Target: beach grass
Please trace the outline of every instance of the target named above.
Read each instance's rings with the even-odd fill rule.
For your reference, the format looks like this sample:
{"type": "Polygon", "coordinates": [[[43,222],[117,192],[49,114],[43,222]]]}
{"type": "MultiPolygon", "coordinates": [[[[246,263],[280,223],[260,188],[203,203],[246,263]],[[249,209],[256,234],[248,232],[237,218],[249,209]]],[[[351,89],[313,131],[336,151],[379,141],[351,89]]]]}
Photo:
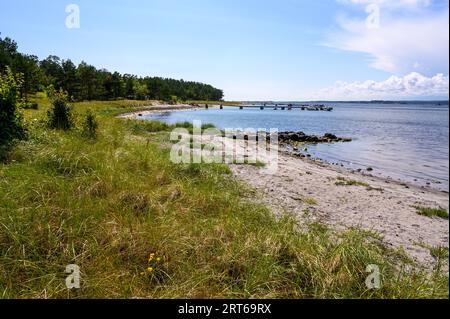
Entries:
{"type": "Polygon", "coordinates": [[[303,202],[309,205],[317,205],[318,203],[316,199],[311,197],[307,197],[303,199],[303,202]]]}
{"type": "Polygon", "coordinates": [[[364,182],[359,181],[355,180],[348,180],[342,177],[338,177],[336,182],[335,185],[340,186],[355,186],[370,187],[370,185],[364,182]]]}
{"type": "Polygon", "coordinates": [[[449,257],[449,247],[437,246],[435,247],[431,247],[430,250],[431,256],[437,259],[448,259],[449,257]]]}
{"type": "Polygon", "coordinates": [[[381,188],[373,187],[367,183],[365,182],[354,180],[349,180],[342,177],[338,177],[335,183],[335,185],[340,186],[356,186],[365,187],[367,191],[374,191],[383,192],[385,191],[381,188]]]}
{"type": "Polygon", "coordinates": [[[253,166],[257,168],[263,168],[267,165],[265,163],[259,160],[256,160],[256,161],[244,159],[243,161],[239,161],[235,160],[230,164],[239,166],[242,165],[246,165],[253,166]]]}
{"type": "Polygon", "coordinates": [[[38,99],[39,110],[26,110],[24,114],[28,129],[28,139],[17,144],[9,155],[7,162],[0,164],[0,297],[5,298],[448,298],[448,276],[441,272],[430,272],[419,267],[396,251],[385,247],[369,233],[355,229],[339,232],[318,223],[301,225],[292,217],[277,218],[265,207],[247,199],[251,197],[247,188],[232,177],[228,166],[199,164],[180,165],[169,162],[170,143],[167,131],[171,127],[160,124],[118,119],[113,116],[141,107],[140,103],[128,101],[74,103],[73,108],[76,117],[90,110],[97,116],[99,127],[96,139],[85,139],[78,128],[67,132],[48,129],[44,119],[50,103],[43,97],[38,99]],[[65,267],[70,264],[79,265],[81,272],[81,289],[68,290],[65,285],[65,267]],[[379,265],[383,287],[369,290],[365,283],[368,265],[379,265]]]}
{"type": "Polygon", "coordinates": [[[437,217],[445,219],[448,219],[449,217],[448,211],[446,209],[440,208],[434,208],[418,206],[414,206],[414,209],[415,207],[417,213],[420,215],[428,217],[437,217]]]}

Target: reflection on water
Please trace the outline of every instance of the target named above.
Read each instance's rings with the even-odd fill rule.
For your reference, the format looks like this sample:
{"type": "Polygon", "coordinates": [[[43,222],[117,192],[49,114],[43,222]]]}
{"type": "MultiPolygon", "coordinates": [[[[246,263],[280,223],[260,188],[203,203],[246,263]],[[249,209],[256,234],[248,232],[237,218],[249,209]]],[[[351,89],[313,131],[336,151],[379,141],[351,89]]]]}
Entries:
{"type": "Polygon", "coordinates": [[[212,123],[221,128],[254,128],[267,129],[276,128],[280,131],[303,131],[308,134],[318,134],[331,133],[345,137],[351,137],[355,140],[350,143],[322,144],[309,147],[309,153],[330,162],[342,164],[350,168],[363,168],[372,167],[375,175],[388,176],[422,185],[429,183],[435,188],[448,191],[449,181],[449,104],[443,105],[429,103],[399,104],[377,104],[335,103],[327,105],[336,107],[333,112],[318,112],[295,110],[290,111],[249,109],[240,110],[233,107],[226,107],[222,110],[217,109],[180,111],[152,114],[145,117],[151,119],[156,119],[171,123],[186,121],[200,120],[204,123],[212,123]]]}

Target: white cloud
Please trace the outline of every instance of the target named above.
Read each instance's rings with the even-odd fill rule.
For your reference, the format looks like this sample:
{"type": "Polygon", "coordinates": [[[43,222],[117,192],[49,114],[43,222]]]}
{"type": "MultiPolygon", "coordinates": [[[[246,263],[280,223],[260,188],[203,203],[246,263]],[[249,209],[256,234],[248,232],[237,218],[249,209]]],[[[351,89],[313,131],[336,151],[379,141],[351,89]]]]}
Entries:
{"type": "Polygon", "coordinates": [[[314,99],[325,100],[360,100],[383,99],[387,100],[392,99],[406,99],[426,97],[433,97],[440,98],[444,97],[448,98],[449,86],[449,77],[442,74],[438,74],[432,77],[427,77],[415,72],[413,72],[403,77],[393,76],[384,81],[378,82],[369,80],[364,82],[338,82],[331,87],[320,90],[314,97],[314,99]]]}
{"type": "Polygon", "coordinates": [[[338,21],[341,31],[332,35],[326,45],[344,50],[365,53],[369,56],[371,66],[375,68],[394,74],[406,74],[413,71],[417,71],[429,75],[437,73],[448,73],[449,41],[449,19],[448,4],[445,9],[437,10],[430,8],[432,0],[337,0],[341,3],[359,5],[364,16],[357,18],[339,17],[338,21]],[[369,12],[365,14],[366,5],[375,4],[379,5],[380,21],[378,28],[368,28],[366,22],[369,12]]]}

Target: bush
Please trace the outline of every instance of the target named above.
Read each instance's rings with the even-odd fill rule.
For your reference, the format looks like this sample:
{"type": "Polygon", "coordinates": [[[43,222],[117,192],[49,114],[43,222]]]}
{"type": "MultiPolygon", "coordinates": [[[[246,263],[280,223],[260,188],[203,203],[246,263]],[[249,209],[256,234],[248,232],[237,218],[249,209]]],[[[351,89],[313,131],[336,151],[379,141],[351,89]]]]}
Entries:
{"type": "Polygon", "coordinates": [[[53,106],[48,112],[48,119],[49,127],[55,129],[60,129],[67,130],[73,128],[73,122],[72,118],[71,109],[67,102],[67,96],[68,95],[61,91],[55,94],[52,98],[52,102],[53,106]]]}
{"type": "Polygon", "coordinates": [[[12,143],[16,139],[20,139],[25,137],[25,130],[22,121],[22,117],[17,108],[17,102],[22,81],[22,76],[21,74],[14,76],[12,72],[8,67],[5,74],[0,74],[0,160],[3,160],[12,143]]]}
{"type": "Polygon", "coordinates": [[[86,114],[84,119],[83,126],[83,136],[94,139],[96,138],[97,134],[98,123],[94,114],[89,109],[86,114]]]}
{"type": "Polygon", "coordinates": [[[175,105],[179,103],[179,100],[177,96],[170,96],[165,102],[169,104],[170,105],[175,105]]]}

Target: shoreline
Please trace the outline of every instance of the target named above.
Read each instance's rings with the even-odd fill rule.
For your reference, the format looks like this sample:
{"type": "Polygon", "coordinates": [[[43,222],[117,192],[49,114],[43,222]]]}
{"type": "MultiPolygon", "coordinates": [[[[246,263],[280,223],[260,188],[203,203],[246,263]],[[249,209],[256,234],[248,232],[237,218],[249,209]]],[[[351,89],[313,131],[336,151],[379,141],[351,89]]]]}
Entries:
{"type": "MultiPolygon", "coordinates": [[[[332,163],[322,159],[303,158],[319,165],[324,165],[329,168],[346,170],[344,171],[370,178],[374,178],[392,183],[396,183],[403,187],[418,188],[422,190],[437,192],[449,195],[449,190],[438,187],[436,183],[431,183],[428,185],[419,184],[409,180],[405,180],[395,177],[387,176],[382,174],[378,175],[374,175],[370,173],[366,173],[362,170],[359,172],[356,170],[349,167],[334,165],[332,163]]],[[[137,119],[153,113],[163,112],[191,110],[199,110],[204,109],[204,107],[196,106],[189,104],[180,104],[170,105],[161,103],[155,103],[152,105],[141,109],[117,115],[116,118],[125,119],[137,119]]],[[[289,145],[294,146],[293,144],[287,144],[281,145],[280,143],[280,152],[293,158],[300,158],[292,151],[292,147],[285,147],[289,145]]],[[[210,104],[209,108],[216,108],[220,105],[210,104]]]]}
{"type": "Polygon", "coordinates": [[[382,243],[391,248],[403,248],[406,254],[414,260],[427,268],[432,268],[436,261],[431,255],[431,248],[442,247],[449,248],[449,220],[418,215],[414,206],[419,206],[436,208],[441,207],[448,211],[449,205],[448,193],[430,188],[425,188],[398,181],[356,172],[352,172],[344,168],[336,167],[328,163],[298,158],[280,151],[278,171],[273,175],[262,174],[259,168],[249,165],[230,165],[234,176],[255,189],[258,196],[256,201],[267,206],[278,216],[286,214],[294,215],[300,222],[309,221],[320,221],[339,230],[354,227],[378,234],[383,237],[382,243]],[[370,187],[358,185],[349,186],[337,185],[340,179],[350,181],[357,181],[370,187]]]}
{"type": "Polygon", "coordinates": [[[172,111],[185,110],[194,109],[195,107],[179,104],[181,105],[154,105],[146,107],[140,108],[136,111],[128,112],[116,116],[116,118],[125,119],[136,119],[142,116],[144,116],[153,113],[165,111],[172,111]]]}
{"type": "MultiPolygon", "coordinates": [[[[449,247],[449,219],[422,216],[416,213],[415,206],[449,209],[449,192],[436,189],[431,186],[421,186],[391,178],[376,176],[364,171],[358,172],[323,161],[296,157],[285,147],[280,147],[278,169],[275,174],[261,174],[261,167],[250,165],[230,165],[233,175],[239,180],[250,186],[256,192],[249,195],[249,199],[257,202],[266,205],[277,217],[285,214],[294,215],[299,222],[310,221],[320,221],[338,230],[354,227],[380,235],[384,244],[389,248],[403,249],[406,254],[420,265],[430,269],[435,265],[436,261],[431,252],[434,247],[449,247]],[[343,186],[337,185],[340,180],[357,181],[358,185],[343,186]]],[[[146,114],[168,110],[178,110],[198,108],[189,105],[161,106],[145,110],[146,114]]],[[[135,118],[145,111],[137,111],[118,116],[122,118],[135,118]]],[[[444,272],[448,272],[447,264],[444,272]]],[[[260,161],[265,162],[263,157],[260,161]]]]}
{"type": "MultiPolygon", "coordinates": [[[[177,104],[173,105],[165,104],[154,104],[147,107],[138,108],[140,109],[133,111],[124,113],[117,116],[115,118],[128,119],[134,119],[153,113],[163,112],[170,111],[178,111],[187,110],[204,109],[199,106],[195,106],[188,104],[177,104]]],[[[216,107],[216,105],[210,105],[211,108],[216,107]]]]}
{"type": "Polygon", "coordinates": [[[407,188],[415,188],[421,191],[429,191],[444,194],[448,196],[450,192],[446,189],[442,189],[436,185],[441,185],[436,183],[424,184],[420,184],[410,180],[404,180],[398,177],[393,177],[385,175],[383,171],[377,175],[374,175],[372,171],[361,169],[356,169],[352,168],[325,160],[317,158],[303,156],[299,156],[297,153],[293,152],[291,148],[285,146],[280,148],[280,152],[287,156],[298,159],[302,159],[308,161],[317,165],[321,166],[338,171],[344,171],[355,175],[356,176],[361,176],[364,178],[369,178],[376,179],[382,182],[387,183],[392,183],[407,188]]]}

